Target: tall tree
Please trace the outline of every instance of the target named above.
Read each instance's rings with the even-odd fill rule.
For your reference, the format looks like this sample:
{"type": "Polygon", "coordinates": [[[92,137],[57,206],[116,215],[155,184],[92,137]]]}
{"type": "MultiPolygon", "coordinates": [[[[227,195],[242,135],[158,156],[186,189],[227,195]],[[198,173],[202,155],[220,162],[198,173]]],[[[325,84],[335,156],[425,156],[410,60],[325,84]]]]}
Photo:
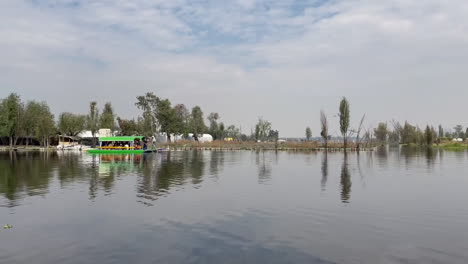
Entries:
{"type": "Polygon", "coordinates": [[[93,101],[91,102],[90,103],[90,108],[89,113],[87,117],[87,123],[86,121],[87,130],[88,128],[91,132],[92,136],[92,147],[94,148],[96,145],[96,133],[98,132],[99,128],[99,111],[97,107],[97,102],[93,101]]]}
{"type": "Polygon", "coordinates": [[[104,107],[102,113],[100,117],[100,128],[111,129],[112,132],[115,128],[115,115],[113,109],[113,108],[110,102],[109,102],[104,105],[104,107]]]}
{"type": "Polygon", "coordinates": [[[122,119],[119,117],[117,119],[120,131],[119,134],[122,136],[131,136],[136,135],[139,131],[137,123],[136,124],[135,120],[130,120],[122,119]]]}
{"type": "Polygon", "coordinates": [[[26,105],[23,117],[24,122],[23,123],[23,128],[24,132],[23,134],[26,138],[26,145],[29,145],[29,142],[32,137],[35,136],[36,127],[40,124],[39,119],[42,113],[42,104],[35,101],[29,101],[26,105]]]}
{"type": "Polygon", "coordinates": [[[157,119],[157,105],[160,100],[153,92],[149,92],[142,96],[138,96],[135,104],[139,109],[143,111],[142,118],[138,121],[141,125],[141,130],[145,136],[154,136],[157,131],[158,126],[157,119]]]}
{"type": "Polygon", "coordinates": [[[56,134],[56,129],[54,119],[54,115],[50,112],[50,108],[49,107],[45,102],[43,102],[39,104],[39,113],[37,121],[35,128],[35,137],[40,141],[42,146],[49,147],[49,141],[50,137],[56,134]]]}
{"type": "Polygon", "coordinates": [[[328,147],[328,140],[329,136],[328,131],[328,120],[326,115],[324,111],[322,109],[320,113],[321,131],[321,137],[323,138],[325,145],[325,149],[329,148],[328,147]]]}
{"type": "Polygon", "coordinates": [[[350,109],[348,100],[344,97],[343,97],[340,103],[339,109],[340,127],[340,131],[343,137],[344,148],[346,149],[347,146],[348,132],[350,121],[350,109]]]}
{"type": "Polygon", "coordinates": [[[176,111],[172,108],[171,103],[168,99],[163,99],[165,100],[159,100],[158,104],[157,105],[157,113],[156,117],[160,126],[161,131],[166,133],[167,138],[168,142],[171,142],[171,134],[178,132],[178,128],[180,125],[181,120],[178,120],[176,113],[176,111]]]}
{"type": "Polygon", "coordinates": [[[460,138],[462,137],[463,130],[463,126],[461,125],[456,125],[454,128],[455,133],[455,137],[460,138]]]}
{"type": "Polygon", "coordinates": [[[61,134],[63,135],[72,136],[76,136],[80,133],[85,129],[86,121],[86,116],[82,115],[75,114],[67,112],[64,112],[59,115],[58,129],[61,134]]]}
{"type": "Polygon", "coordinates": [[[20,125],[21,122],[22,104],[20,97],[16,93],[11,93],[8,97],[2,100],[0,110],[0,135],[5,136],[9,138],[9,144],[11,149],[16,143],[16,139],[18,138],[20,125]]]}
{"type": "Polygon", "coordinates": [[[260,117],[258,120],[258,121],[255,128],[255,136],[256,140],[260,140],[263,141],[267,140],[271,130],[271,126],[272,126],[270,122],[260,117]]]}
{"type": "Polygon", "coordinates": [[[425,143],[428,147],[432,146],[432,145],[434,141],[434,139],[433,128],[432,131],[428,124],[425,129],[424,138],[425,143]]]}
{"type": "Polygon", "coordinates": [[[306,127],[305,133],[306,137],[306,140],[309,141],[310,141],[312,136],[312,132],[310,128],[311,127],[306,127]]]}
{"type": "Polygon", "coordinates": [[[189,132],[189,127],[190,113],[184,104],[177,104],[174,108],[175,114],[179,125],[177,128],[177,134],[181,134],[185,137],[187,137],[189,132]]]}
{"type": "Polygon", "coordinates": [[[438,136],[439,138],[443,138],[444,136],[444,130],[441,124],[440,126],[439,124],[438,129],[438,136]]]}
{"type": "Polygon", "coordinates": [[[199,136],[205,132],[207,128],[204,122],[203,113],[200,107],[196,106],[192,108],[192,110],[190,120],[190,129],[193,134],[195,140],[198,141],[199,136]]]}
{"type": "Polygon", "coordinates": [[[382,122],[378,124],[377,128],[374,129],[374,134],[377,140],[381,143],[385,143],[387,140],[388,132],[389,134],[387,127],[387,123],[384,123],[382,122]]]}
{"type": "Polygon", "coordinates": [[[207,118],[209,122],[209,132],[213,137],[215,140],[219,139],[219,129],[218,124],[219,114],[213,112],[209,114],[207,118]]]}

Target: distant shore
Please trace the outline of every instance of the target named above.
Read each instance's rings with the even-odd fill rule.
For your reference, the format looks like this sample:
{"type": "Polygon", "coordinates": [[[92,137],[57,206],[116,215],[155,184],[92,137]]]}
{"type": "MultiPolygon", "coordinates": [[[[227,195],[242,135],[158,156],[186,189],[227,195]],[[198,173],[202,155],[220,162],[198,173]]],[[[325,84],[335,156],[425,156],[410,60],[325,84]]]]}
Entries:
{"type": "MultiPolygon", "coordinates": [[[[155,148],[167,150],[248,150],[266,150],[289,151],[344,151],[343,143],[334,142],[330,142],[327,148],[322,144],[318,142],[262,142],[240,141],[219,141],[207,142],[183,141],[177,141],[179,142],[167,143],[158,143],[155,148]]],[[[37,146],[16,146],[11,149],[7,146],[0,146],[0,151],[58,151],[55,147],[46,148],[37,146]]],[[[375,147],[375,145],[366,144],[362,144],[358,147],[356,144],[350,143],[346,149],[348,151],[372,151],[375,147]]]]}

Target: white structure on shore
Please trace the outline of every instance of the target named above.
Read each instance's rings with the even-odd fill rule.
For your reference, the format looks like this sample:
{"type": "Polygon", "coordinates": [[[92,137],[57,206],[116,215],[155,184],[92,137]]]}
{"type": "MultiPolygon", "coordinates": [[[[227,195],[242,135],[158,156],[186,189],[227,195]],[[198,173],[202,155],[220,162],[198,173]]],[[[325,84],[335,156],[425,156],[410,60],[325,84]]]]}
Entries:
{"type": "MultiPolygon", "coordinates": [[[[171,141],[174,142],[185,140],[195,141],[194,140],[193,133],[189,133],[188,136],[189,137],[184,138],[183,135],[177,135],[171,134],[171,141]]],[[[213,137],[209,134],[202,134],[202,135],[198,137],[198,141],[202,143],[207,142],[211,142],[213,141],[213,137]]],[[[156,142],[159,143],[167,143],[167,134],[164,132],[160,133],[156,136],[156,142]]]]}

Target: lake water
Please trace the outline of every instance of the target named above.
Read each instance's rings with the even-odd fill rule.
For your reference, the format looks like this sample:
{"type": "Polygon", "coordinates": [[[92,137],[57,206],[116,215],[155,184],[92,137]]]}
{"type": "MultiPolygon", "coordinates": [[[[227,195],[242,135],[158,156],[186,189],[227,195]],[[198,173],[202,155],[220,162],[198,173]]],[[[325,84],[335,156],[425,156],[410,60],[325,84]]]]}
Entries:
{"type": "Polygon", "coordinates": [[[312,153],[231,151],[196,151],[157,153],[145,155],[120,155],[94,156],[84,153],[0,153],[0,225],[9,224],[14,228],[0,230],[0,263],[201,263],[468,263],[468,152],[416,151],[401,149],[380,149],[374,152],[350,153],[312,153]]]}

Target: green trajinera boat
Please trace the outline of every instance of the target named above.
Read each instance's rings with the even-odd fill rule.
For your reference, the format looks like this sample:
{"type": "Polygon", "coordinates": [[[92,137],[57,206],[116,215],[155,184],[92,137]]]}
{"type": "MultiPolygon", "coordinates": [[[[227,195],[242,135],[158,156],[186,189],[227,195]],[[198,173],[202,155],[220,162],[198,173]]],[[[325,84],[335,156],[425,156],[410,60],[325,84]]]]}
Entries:
{"type": "Polygon", "coordinates": [[[147,149],[147,143],[143,140],[146,139],[142,136],[119,136],[115,137],[99,137],[99,147],[94,149],[89,149],[87,153],[98,154],[139,154],[147,152],[153,152],[157,150],[153,149],[147,149]]]}

